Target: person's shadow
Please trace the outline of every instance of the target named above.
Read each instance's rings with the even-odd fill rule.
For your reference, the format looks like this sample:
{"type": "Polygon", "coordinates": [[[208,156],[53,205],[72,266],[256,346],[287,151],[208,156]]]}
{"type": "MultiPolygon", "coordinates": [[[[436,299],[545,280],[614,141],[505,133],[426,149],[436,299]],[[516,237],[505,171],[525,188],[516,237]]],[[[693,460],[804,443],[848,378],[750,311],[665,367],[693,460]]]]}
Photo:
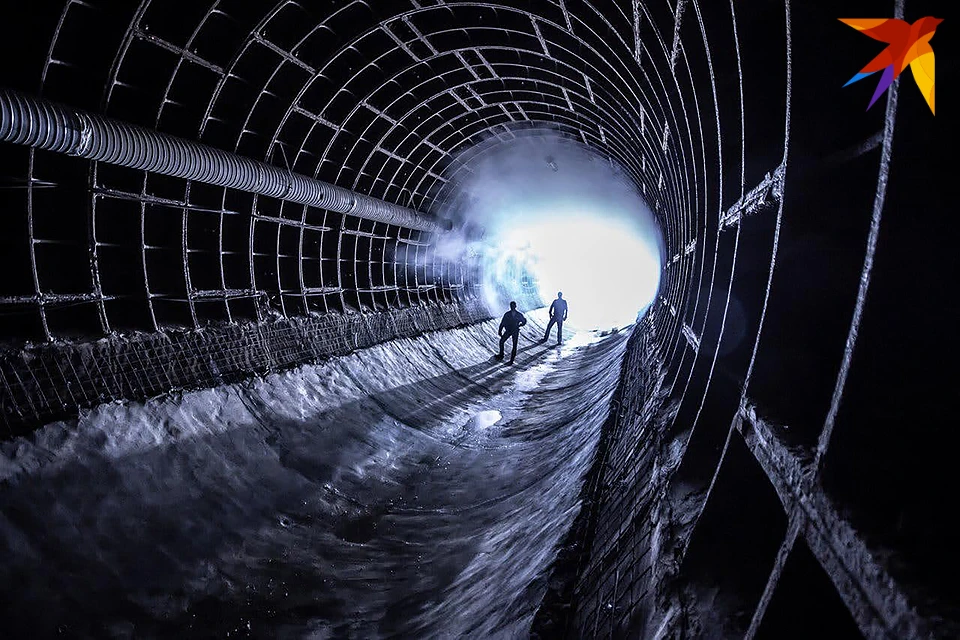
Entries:
{"type": "MultiPolygon", "coordinates": [[[[526,352],[538,347],[543,347],[545,351],[549,347],[541,342],[537,342],[521,348],[518,348],[517,352],[518,356],[522,353],[526,352]]],[[[490,361],[508,361],[506,356],[500,356],[496,353],[491,356],[490,361]]]]}

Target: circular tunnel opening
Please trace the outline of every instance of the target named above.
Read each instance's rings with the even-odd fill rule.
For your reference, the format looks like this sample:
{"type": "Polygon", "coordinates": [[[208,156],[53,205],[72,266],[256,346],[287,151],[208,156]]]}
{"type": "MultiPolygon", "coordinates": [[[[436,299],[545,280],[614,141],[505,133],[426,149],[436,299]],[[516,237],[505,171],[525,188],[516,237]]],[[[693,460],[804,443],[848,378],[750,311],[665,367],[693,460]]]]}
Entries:
{"type": "Polygon", "coordinates": [[[544,305],[560,295],[570,304],[569,325],[578,330],[617,329],[634,323],[650,307],[658,291],[665,247],[663,235],[651,211],[626,171],[616,161],[560,133],[541,129],[505,141],[495,138],[466,151],[451,178],[445,213],[457,221],[461,232],[442,239],[439,251],[451,259],[462,259],[465,251],[478,257],[483,267],[483,298],[491,309],[506,309],[511,301],[530,306],[544,305]]]}

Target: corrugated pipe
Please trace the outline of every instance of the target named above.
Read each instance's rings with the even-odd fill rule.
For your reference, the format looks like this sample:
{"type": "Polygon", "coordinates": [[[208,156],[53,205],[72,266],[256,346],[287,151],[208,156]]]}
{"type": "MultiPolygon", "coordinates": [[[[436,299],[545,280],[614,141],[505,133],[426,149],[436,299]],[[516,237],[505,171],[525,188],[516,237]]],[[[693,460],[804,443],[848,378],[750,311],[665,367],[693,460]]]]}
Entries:
{"type": "Polygon", "coordinates": [[[325,209],[383,223],[431,232],[449,231],[450,223],[427,218],[412,209],[383,201],[328,183],[205,145],[28,96],[0,87],[0,140],[130,168],[244,191],[325,209]]]}

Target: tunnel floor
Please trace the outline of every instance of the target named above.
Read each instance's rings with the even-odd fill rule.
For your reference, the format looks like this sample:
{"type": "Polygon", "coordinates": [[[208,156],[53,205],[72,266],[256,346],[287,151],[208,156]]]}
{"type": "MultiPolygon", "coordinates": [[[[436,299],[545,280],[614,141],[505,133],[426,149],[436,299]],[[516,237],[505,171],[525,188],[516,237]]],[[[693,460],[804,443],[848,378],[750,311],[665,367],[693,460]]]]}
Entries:
{"type": "Polygon", "coordinates": [[[579,507],[578,493],[593,456],[619,373],[628,331],[604,337],[592,333],[569,334],[562,347],[539,342],[545,311],[531,312],[514,366],[494,360],[497,321],[385,344],[324,363],[244,383],[135,403],[103,405],[72,422],[49,425],[30,438],[2,444],[0,467],[0,605],[9,637],[439,637],[525,637],[546,588],[546,572],[579,507]]]}

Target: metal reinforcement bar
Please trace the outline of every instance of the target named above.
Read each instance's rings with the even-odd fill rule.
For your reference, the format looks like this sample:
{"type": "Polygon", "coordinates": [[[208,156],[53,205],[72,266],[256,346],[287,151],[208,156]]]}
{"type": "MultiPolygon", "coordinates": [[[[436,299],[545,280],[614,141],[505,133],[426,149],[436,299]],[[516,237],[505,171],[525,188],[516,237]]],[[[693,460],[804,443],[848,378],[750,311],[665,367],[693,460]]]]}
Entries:
{"type": "Polygon", "coordinates": [[[309,177],[205,145],[32,97],[0,87],[0,140],[101,162],[253,193],[320,208],[382,223],[431,232],[449,231],[449,225],[422,215],[412,209],[383,201],[309,177]]]}

